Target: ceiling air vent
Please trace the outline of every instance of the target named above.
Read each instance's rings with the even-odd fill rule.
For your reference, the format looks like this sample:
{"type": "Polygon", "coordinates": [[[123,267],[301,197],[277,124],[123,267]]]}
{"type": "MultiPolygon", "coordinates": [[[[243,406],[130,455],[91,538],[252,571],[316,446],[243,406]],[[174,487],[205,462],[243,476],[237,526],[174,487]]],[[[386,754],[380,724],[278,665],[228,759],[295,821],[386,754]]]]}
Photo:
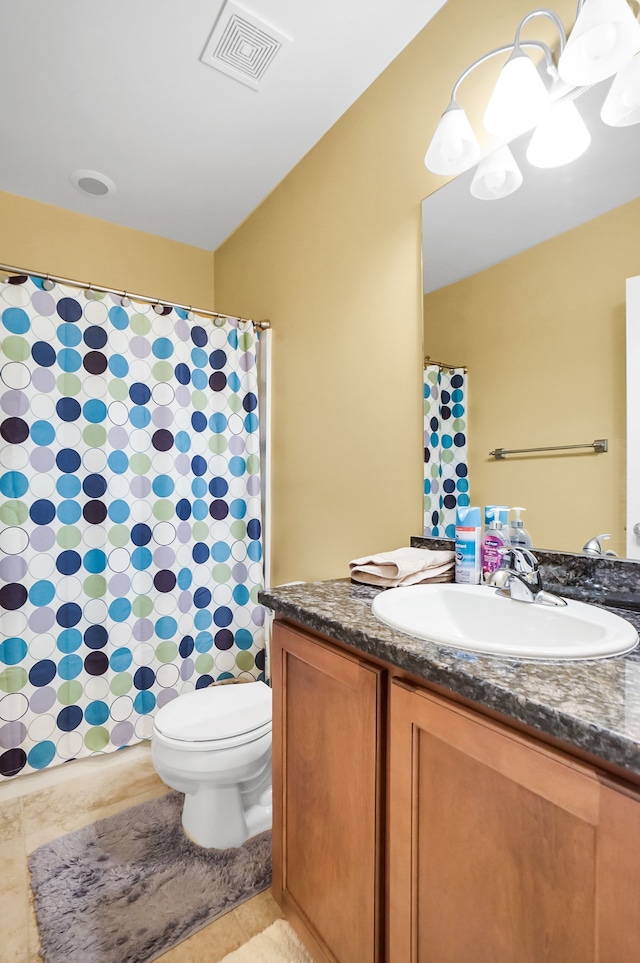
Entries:
{"type": "Polygon", "coordinates": [[[204,64],[211,66],[258,91],[265,75],[283,45],[290,39],[234,2],[227,2],[223,7],[207,44],[200,58],[204,64]]]}

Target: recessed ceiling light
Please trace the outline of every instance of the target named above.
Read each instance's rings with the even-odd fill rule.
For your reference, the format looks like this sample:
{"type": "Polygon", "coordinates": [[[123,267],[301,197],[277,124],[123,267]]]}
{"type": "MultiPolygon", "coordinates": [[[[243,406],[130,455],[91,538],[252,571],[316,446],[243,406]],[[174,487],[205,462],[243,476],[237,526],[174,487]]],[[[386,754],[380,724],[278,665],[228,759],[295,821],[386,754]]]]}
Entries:
{"type": "Polygon", "coordinates": [[[99,172],[85,169],[81,169],[72,173],[71,178],[71,182],[80,192],[90,196],[97,197],[104,196],[115,192],[116,187],[113,181],[105,175],[99,172]]]}

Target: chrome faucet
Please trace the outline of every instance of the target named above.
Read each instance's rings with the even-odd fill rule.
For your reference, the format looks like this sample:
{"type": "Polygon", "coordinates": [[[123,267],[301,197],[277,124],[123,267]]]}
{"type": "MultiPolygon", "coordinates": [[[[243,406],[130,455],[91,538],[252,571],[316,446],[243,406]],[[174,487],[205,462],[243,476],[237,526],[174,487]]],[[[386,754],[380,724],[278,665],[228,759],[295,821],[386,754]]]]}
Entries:
{"type": "Polygon", "coordinates": [[[567,604],[565,599],[543,590],[538,560],[527,548],[505,547],[500,550],[502,555],[502,562],[500,568],[490,574],[487,580],[487,584],[496,588],[498,594],[518,601],[560,606],[567,604]]]}
{"type": "Polygon", "coordinates": [[[602,540],[611,538],[610,534],[600,534],[588,540],[582,549],[583,553],[591,555],[604,555],[610,557],[617,557],[616,553],[610,550],[605,551],[602,545],[602,540]]]}

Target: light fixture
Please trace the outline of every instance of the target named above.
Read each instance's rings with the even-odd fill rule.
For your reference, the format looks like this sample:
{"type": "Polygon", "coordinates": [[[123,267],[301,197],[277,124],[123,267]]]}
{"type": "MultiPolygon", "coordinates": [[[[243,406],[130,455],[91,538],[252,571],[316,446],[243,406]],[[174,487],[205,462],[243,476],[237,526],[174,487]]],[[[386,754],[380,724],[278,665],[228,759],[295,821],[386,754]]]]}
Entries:
{"type": "Polygon", "coordinates": [[[527,130],[534,129],[526,156],[533,166],[548,168],[567,164],[587,150],[592,138],[572,100],[582,87],[617,74],[601,112],[602,121],[613,126],[623,126],[640,122],[640,59],[632,59],[640,50],[640,27],[626,0],[578,0],[577,19],[569,38],[558,15],[547,8],[534,9],[519,22],[513,42],[490,51],[470,64],[453,85],[451,100],[437,127],[424,159],[426,167],[434,173],[455,176],[476,164],[481,154],[478,140],[457,97],[459,86],[478,67],[493,57],[508,54],[484,113],[484,127],[501,140],[495,161],[481,160],[471,185],[471,194],[482,199],[494,199],[507,196],[520,186],[522,176],[512,156],[510,161],[502,148],[509,140],[527,130]],[[537,17],[546,17],[554,23],[559,35],[557,68],[551,48],[541,41],[521,39],[524,24],[537,17]],[[523,48],[542,50],[544,71],[535,65],[523,48]],[[545,83],[544,72],[551,78],[545,83]]]}
{"type": "Polygon", "coordinates": [[[523,176],[509,147],[505,145],[482,160],[479,164],[473,178],[470,189],[471,194],[479,200],[494,200],[509,196],[519,188],[523,180],[523,176]]]}
{"type": "Polygon", "coordinates": [[[501,71],[485,111],[483,120],[484,126],[490,133],[502,138],[510,139],[534,127],[541,117],[550,102],[547,90],[541,77],[529,56],[523,51],[519,43],[515,43],[513,51],[501,71]]]}
{"type": "Polygon", "coordinates": [[[640,57],[636,57],[625,65],[614,79],[601,111],[601,119],[607,125],[616,127],[629,126],[640,122],[640,57]]]}
{"type": "Polygon", "coordinates": [[[640,50],[640,27],[626,0],[580,0],[577,19],[566,46],[559,59],[558,68],[560,76],[565,82],[577,86],[589,85],[613,76],[640,50]]]}
{"type": "Polygon", "coordinates": [[[566,40],[563,26],[556,14],[544,8],[528,14],[519,24],[513,42],[493,50],[474,61],[458,78],[453,86],[451,100],[440,121],[425,155],[425,166],[434,173],[446,175],[457,175],[475,164],[481,153],[479,143],[464,111],[456,100],[458,88],[471,72],[491,58],[508,53],[509,57],[499,77],[485,114],[486,127],[505,139],[534,126],[548,104],[548,94],[544,83],[534,64],[524,51],[523,47],[533,47],[541,50],[545,58],[547,73],[557,79],[557,73],[550,48],[539,40],[522,40],[520,34],[523,27],[532,17],[543,16],[551,18],[558,30],[562,49],[566,40]]]}
{"type": "Polygon", "coordinates": [[[562,166],[575,160],[587,150],[591,141],[591,136],[575,104],[568,99],[551,106],[534,131],[526,152],[526,159],[533,166],[540,168],[554,168],[562,166]]]}
{"type": "Polygon", "coordinates": [[[425,165],[435,173],[446,175],[457,175],[477,162],[480,154],[480,147],[465,112],[453,97],[441,118],[425,156],[425,165]]]}

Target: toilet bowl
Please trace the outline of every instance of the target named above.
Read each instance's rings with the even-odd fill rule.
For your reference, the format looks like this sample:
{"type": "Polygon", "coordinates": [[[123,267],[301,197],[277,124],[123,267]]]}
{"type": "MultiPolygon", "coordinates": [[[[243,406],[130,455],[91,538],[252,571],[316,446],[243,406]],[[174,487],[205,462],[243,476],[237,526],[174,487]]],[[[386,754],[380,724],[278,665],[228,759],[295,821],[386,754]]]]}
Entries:
{"type": "Polygon", "coordinates": [[[271,690],[263,681],[248,684],[213,686],[185,693],[163,706],[156,715],[151,738],[152,762],[159,776],[168,786],[185,794],[182,817],[183,830],[198,845],[209,848],[238,847],[248,838],[272,827],[271,791],[271,690]]]}

